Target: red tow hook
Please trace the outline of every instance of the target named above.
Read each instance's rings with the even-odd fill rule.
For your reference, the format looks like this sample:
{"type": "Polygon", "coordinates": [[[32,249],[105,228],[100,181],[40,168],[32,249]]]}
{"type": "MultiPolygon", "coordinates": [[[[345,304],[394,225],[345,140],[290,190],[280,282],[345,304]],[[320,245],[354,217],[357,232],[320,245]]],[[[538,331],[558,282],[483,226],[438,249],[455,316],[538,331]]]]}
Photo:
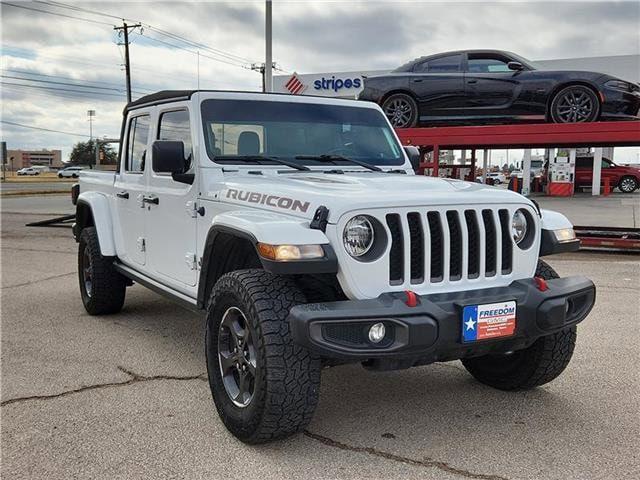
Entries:
{"type": "Polygon", "coordinates": [[[543,292],[548,290],[549,288],[547,283],[546,280],[540,277],[534,277],[534,280],[538,289],[539,290],[543,292]]]}
{"type": "Polygon", "coordinates": [[[412,291],[406,290],[405,292],[407,299],[406,297],[405,303],[407,306],[412,308],[417,306],[418,302],[418,299],[416,293],[412,291]]]}

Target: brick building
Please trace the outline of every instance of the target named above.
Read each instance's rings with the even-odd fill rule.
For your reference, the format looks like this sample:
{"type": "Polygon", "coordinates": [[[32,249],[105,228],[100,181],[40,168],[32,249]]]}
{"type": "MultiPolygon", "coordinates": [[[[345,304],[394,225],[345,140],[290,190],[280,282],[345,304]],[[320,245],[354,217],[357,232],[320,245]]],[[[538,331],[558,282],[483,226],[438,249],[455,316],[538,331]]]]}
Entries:
{"type": "Polygon", "coordinates": [[[45,166],[55,170],[63,167],[61,156],[61,150],[7,150],[7,170],[16,171],[22,168],[34,166],[45,166]]]}

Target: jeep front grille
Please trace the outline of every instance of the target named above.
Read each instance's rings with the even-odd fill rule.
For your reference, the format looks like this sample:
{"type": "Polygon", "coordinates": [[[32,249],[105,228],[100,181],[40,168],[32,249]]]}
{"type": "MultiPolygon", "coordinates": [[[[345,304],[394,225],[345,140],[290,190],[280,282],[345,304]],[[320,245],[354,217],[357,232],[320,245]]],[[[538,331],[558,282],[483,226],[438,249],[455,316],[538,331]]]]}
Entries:
{"type": "Polygon", "coordinates": [[[420,212],[416,211],[405,213],[390,213],[385,216],[390,235],[389,268],[389,284],[394,285],[451,282],[482,277],[494,277],[499,273],[506,276],[512,272],[513,262],[513,243],[511,239],[510,224],[511,213],[506,209],[497,210],[482,208],[420,212]]]}

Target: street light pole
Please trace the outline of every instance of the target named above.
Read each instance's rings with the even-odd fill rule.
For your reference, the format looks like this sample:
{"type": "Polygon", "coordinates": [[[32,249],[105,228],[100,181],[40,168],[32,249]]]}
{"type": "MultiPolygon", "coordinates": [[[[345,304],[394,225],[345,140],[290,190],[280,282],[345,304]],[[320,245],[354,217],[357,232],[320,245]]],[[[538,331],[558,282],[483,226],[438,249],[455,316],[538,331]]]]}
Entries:
{"type": "Polygon", "coordinates": [[[89,120],[90,128],[90,141],[92,141],[93,134],[92,133],[92,127],[93,117],[95,117],[96,113],[96,111],[94,110],[87,110],[87,115],[89,120]]]}
{"type": "Polygon", "coordinates": [[[266,0],[265,31],[265,63],[264,86],[264,90],[267,92],[273,92],[273,82],[272,73],[273,69],[272,50],[272,0],[266,0]]]}

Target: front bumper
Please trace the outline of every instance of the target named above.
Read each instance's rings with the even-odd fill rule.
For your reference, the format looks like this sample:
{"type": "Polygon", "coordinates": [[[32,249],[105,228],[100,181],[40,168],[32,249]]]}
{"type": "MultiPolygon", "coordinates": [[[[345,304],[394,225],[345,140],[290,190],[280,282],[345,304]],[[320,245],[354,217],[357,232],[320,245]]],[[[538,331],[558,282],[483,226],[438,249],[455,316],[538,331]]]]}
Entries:
{"type": "Polygon", "coordinates": [[[601,118],[609,120],[636,120],[640,119],[640,92],[626,92],[611,88],[604,87],[602,92],[604,96],[604,100],[602,107],[601,118]]]}
{"type": "Polygon", "coordinates": [[[409,366],[522,349],[530,345],[537,339],[578,323],[588,315],[595,302],[595,285],[586,277],[570,277],[547,280],[548,289],[542,292],[533,279],[513,281],[509,286],[461,292],[443,293],[419,296],[416,307],[407,306],[405,292],[383,294],[375,299],[299,305],[292,308],[288,318],[295,342],[326,358],[349,360],[363,360],[386,359],[404,361],[409,366]],[[466,305],[486,304],[516,300],[516,328],[512,336],[469,343],[462,343],[462,310],[466,305]],[[369,327],[378,321],[385,324],[387,335],[378,345],[369,342],[367,334],[369,327]]]}

